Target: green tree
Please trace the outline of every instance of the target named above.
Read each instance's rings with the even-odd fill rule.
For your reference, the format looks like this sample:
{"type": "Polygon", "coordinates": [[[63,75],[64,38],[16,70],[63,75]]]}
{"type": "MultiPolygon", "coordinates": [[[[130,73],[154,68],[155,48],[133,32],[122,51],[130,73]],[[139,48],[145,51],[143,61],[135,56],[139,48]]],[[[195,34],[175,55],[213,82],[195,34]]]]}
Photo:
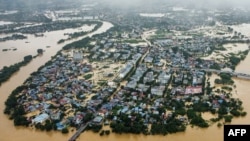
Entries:
{"type": "Polygon", "coordinates": [[[39,54],[43,54],[43,49],[37,49],[37,53],[39,54]]]}
{"type": "Polygon", "coordinates": [[[61,132],[64,134],[67,134],[69,132],[68,128],[64,128],[64,130],[63,128],[61,132]]]}
{"type": "Polygon", "coordinates": [[[30,62],[32,59],[32,55],[28,55],[24,57],[24,62],[30,62]]]}

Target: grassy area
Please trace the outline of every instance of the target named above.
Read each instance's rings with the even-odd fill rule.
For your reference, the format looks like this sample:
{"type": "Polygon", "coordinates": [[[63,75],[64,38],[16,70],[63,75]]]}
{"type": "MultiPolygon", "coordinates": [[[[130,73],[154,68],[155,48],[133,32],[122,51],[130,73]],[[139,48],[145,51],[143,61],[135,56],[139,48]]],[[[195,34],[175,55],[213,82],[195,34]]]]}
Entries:
{"type": "Polygon", "coordinates": [[[126,39],[128,40],[123,40],[123,42],[135,44],[143,42],[145,42],[145,41],[137,39],[126,39]]]}
{"type": "Polygon", "coordinates": [[[165,30],[157,30],[155,33],[158,35],[160,35],[172,33],[171,31],[165,30]]]}
{"type": "Polygon", "coordinates": [[[100,81],[96,83],[100,86],[102,86],[108,82],[104,80],[98,80],[100,81]]]}
{"type": "Polygon", "coordinates": [[[88,80],[88,79],[92,78],[93,74],[88,74],[84,76],[84,79],[88,80]]]}

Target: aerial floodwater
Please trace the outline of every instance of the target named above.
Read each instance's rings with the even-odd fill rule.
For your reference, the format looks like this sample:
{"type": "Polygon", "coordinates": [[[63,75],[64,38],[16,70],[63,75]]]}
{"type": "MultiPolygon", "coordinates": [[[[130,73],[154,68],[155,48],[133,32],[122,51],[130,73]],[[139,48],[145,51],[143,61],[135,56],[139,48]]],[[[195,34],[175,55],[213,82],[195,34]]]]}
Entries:
{"type": "MultiPolygon", "coordinates": [[[[26,0],[19,0],[15,3],[0,0],[0,141],[161,141],[224,141],[224,125],[243,124],[250,124],[250,15],[250,10],[238,8],[218,8],[221,2],[209,3],[204,8],[203,2],[191,0],[179,3],[175,0],[170,2],[162,0],[102,0],[75,1],[65,0],[47,0],[35,2],[28,2],[19,8],[18,4],[26,0]],[[16,19],[16,16],[23,16],[23,19],[16,19]],[[20,8],[25,10],[15,11],[20,8]],[[195,2],[193,6],[190,2],[195,2]]],[[[224,2],[232,0],[220,0],[224,2]]]]}
{"type": "MultiPolygon", "coordinates": [[[[81,141],[85,141],[86,139],[90,139],[93,141],[118,141],[142,141],[140,140],[149,141],[156,140],[163,141],[167,140],[182,141],[186,141],[186,139],[194,141],[200,141],[201,139],[204,141],[223,141],[223,127],[219,127],[215,124],[210,127],[206,129],[188,126],[186,131],[182,133],[170,134],[166,136],[158,135],[150,135],[146,136],[144,135],[122,134],[111,134],[108,136],[101,136],[91,131],[86,131],[80,135],[77,140],[81,141]]],[[[13,121],[8,119],[8,117],[1,112],[0,117],[0,130],[1,134],[0,139],[2,141],[25,141],[30,140],[43,141],[47,140],[51,141],[68,140],[75,132],[70,132],[65,135],[60,132],[55,131],[45,132],[32,128],[20,127],[16,127],[13,125],[13,121]]],[[[1,98],[0,101],[0,110],[3,111],[5,106],[4,103],[8,96],[15,88],[23,83],[25,79],[27,79],[30,74],[38,69],[42,65],[49,60],[51,56],[55,55],[57,51],[61,50],[60,46],[55,43],[62,36],[58,36],[58,38],[53,39],[53,42],[49,42],[50,44],[54,43],[55,47],[51,45],[51,48],[47,49],[45,53],[41,56],[33,60],[26,66],[21,68],[21,70],[14,75],[11,79],[4,83],[0,87],[1,98]]],[[[250,81],[241,79],[234,79],[237,86],[237,94],[234,96],[239,98],[243,101],[243,105],[246,112],[250,113],[250,103],[248,102],[250,99],[248,95],[250,93],[250,89],[247,88],[250,86],[250,81]]],[[[250,70],[250,65],[244,65],[249,63],[250,54],[249,53],[245,60],[238,65],[236,69],[237,71],[246,70],[250,70]]],[[[231,124],[244,124],[250,122],[250,115],[248,114],[246,117],[233,119],[231,124]]],[[[91,35],[100,33],[104,32],[113,25],[105,21],[101,28],[91,35]]],[[[215,77],[215,75],[211,75],[211,83],[215,77]]],[[[16,57],[15,55],[10,57],[16,57]]],[[[43,45],[44,47],[47,43],[43,45]]],[[[3,61],[1,58],[1,62],[3,61]]],[[[32,42],[32,40],[29,41],[32,42]]]]}
{"type": "MultiPolygon", "coordinates": [[[[33,35],[27,35],[27,39],[19,40],[13,40],[2,42],[0,42],[0,49],[11,49],[8,51],[4,51],[6,52],[1,51],[0,54],[0,68],[14,64],[19,62],[23,60],[24,56],[29,55],[33,55],[33,56],[37,54],[37,49],[41,49],[45,50],[45,54],[51,55],[61,49],[64,44],[57,44],[57,42],[61,39],[62,39],[66,38],[64,34],[65,33],[72,33],[77,31],[79,32],[78,28],[76,29],[68,29],[57,31],[46,32],[43,37],[36,37],[33,35]],[[14,47],[17,50],[13,50],[14,47]],[[8,58],[8,61],[5,60],[8,58]]],[[[80,28],[84,30],[85,31],[93,30],[94,26],[91,26],[85,25],[80,28]]],[[[73,39],[71,42],[74,41],[73,39]]]]}
{"type": "MultiPolygon", "coordinates": [[[[45,41],[34,38],[36,37],[31,37],[30,42],[34,42],[34,47],[29,46],[29,50],[24,49],[22,50],[28,52],[18,52],[21,54],[12,54],[15,52],[9,52],[10,54],[6,58],[2,58],[2,54],[0,61],[1,67],[10,65],[13,63],[17,63],[20,59],[22,60],[25,55],[32,53],[37,54],[36,52],[37,48],[41,47],[46,50],[43,55],[36,58],[32,60],[29,64],[22,68],[6,82],[1,85],[0,88],[1,97],[0,102],[0,110],[3,111],[5,106],[4,103],[9,95],[14,89],[22,84],[29,76],[32,72],[36,71],[39,67],[43,65],[48,61],[62,48],[64,44],[57,44],[57,41],[63,37],[63,34],[70,31],[64,30],[66,31],[57,31],[50,34],[50,38],[43,38],[45,41]],[[47,44],[51,46],[50,48],[46,48],[47,44]],[[14,58],[12,62],[8,61],[14,58]],[[53,36],[53,33],[56,35],[57,36],[53,36]]],[[[49,140],[51,141],[66,140],[70,137],[73,132],[66,135],[64,135],[60,132],[47,132],[49,133],[39,131],[34,129],[22,127],[16,127],[13,125],[13,121],[8,119],[8,117],[1,112],[0,117],[1,122],[0,125],[0,130],[1,134],[0,139],[2,141],[13,141],[17,140],[21,141],[34,140],[38,140],[42,141],[49,140]]],[[[103,33],[109,29],[113,26],[111,23],[104,21],[102,26],[98,30],[93,33],[88,34],[87,36],[91,36],[97,34],[103,33]]],[[[2,42],[1,45],[4,46],[9,46],[7,43],[7,45],[2,42]]],[[[21,49],[27,46],[22,46],[17,49],[21,49]]],[[[80,39],[74,39],[69,42],[75,41],[80,39]]],[[[12,42],[16,45],[19,43],[12,42]]],[[[49,37],[50,33],[47,33],[49,37]]],[[[25,42],[21,40],[20,42],[25,42]]],[[[27,44],[22,44],[25,45],[27,44]]]]}

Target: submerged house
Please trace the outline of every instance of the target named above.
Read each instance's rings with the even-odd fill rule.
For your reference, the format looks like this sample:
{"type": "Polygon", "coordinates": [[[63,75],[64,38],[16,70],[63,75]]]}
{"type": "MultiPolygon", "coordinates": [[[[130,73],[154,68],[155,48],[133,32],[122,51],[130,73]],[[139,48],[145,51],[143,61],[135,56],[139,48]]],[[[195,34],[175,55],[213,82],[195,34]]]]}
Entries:
{"type": "Polygon", "coordinates": [[[42,114],[37,116],[33,119],[32,118],[32,123],[38,124],[36,123],[42,123],[48,119],[49,119],[49,115],[45,113],[42,114]]]}

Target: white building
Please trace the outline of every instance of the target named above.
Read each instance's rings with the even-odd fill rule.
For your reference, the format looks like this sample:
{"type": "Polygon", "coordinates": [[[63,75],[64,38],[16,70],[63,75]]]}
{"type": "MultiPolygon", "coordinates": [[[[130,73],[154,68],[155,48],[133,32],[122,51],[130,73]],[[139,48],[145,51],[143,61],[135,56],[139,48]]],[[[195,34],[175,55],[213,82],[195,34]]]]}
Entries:
{"type": "Polygon", "coordinates": [[[171,74],[166,74],[166,72],[162,72],[158,77],[158,82],[162,84],[167,84],[169,81],[171,77],[171,74]]]}
{"type": "Polygon", "coordinates": [[[164,92],[165,88],[165,86],[155,86],[151,88],[151,93],[155,95],[162,96],[164,92]]]}
{"type": "Polygon", "coordinates": [[[36,123],[42,123],[48,119],[49,119],[49,115],[45,113],[42,114],[35,117],[37,118],[32,119],[32,123],[38,124],[36,123]]]}
{"type": "Polygon", "coordinates": [[[133,64],[129,62],[120,70],[119,77],[119,78],[123,79],[131,70],[133,68],[133,64]]]}
{"type": "Polygon", "coordinates": [[[81,52],[73,51],[73,57],[74,61],[82,61],[83,59],[83,53],[81,52]]]}

